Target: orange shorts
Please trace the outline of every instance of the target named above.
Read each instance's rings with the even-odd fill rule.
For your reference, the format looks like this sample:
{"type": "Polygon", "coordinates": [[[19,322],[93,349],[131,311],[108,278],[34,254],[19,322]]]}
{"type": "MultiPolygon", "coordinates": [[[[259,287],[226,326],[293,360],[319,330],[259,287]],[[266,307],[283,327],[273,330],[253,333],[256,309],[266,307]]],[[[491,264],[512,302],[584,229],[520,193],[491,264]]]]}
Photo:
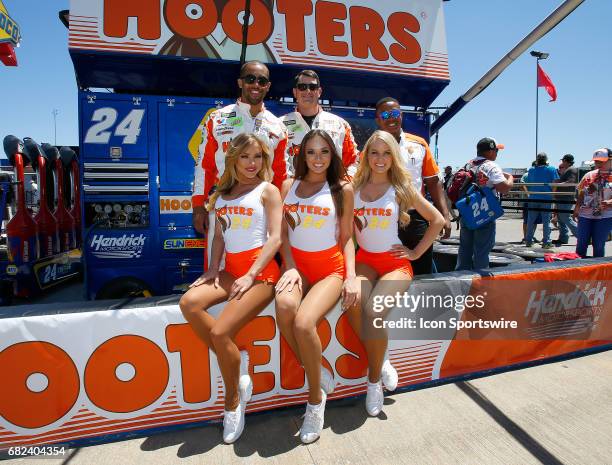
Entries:
{"type": "Polygon", "coordinates": [[[337,245],[329,249],[313,252],[305,251],[291,247],[293,257],[297,268],[306,278],[311,286],[321,280],[329,276],[337,276],[344,280],[345,273],[344,258],[342,253],[337,245]]]}
{"type": "MultiPolygon", "coordinates": [[[[225,265],[224,270],[231,274],[236,279],[246,274],[261,253],[262,247],[258,248],[236,253],[232,253],[226,252],[225,257],[225,265]]],[[[275,260],[271,259],[270,261],[258,275],[255,279],[270,284],[276,284],[280,277],[280,270],[275,260]]]]}
{"type": "Polygon", "coordinates": [[[399,270],[413,277],[413,271],[410,260],[403,258],[398,258],[394,256],[389,252],[383,252],[377,253],[369,252],[363,249],[359,249],[357,252],[355,262],[367,265],[376,271],[379,277],[380,277],[392,271],[399,270]]]}

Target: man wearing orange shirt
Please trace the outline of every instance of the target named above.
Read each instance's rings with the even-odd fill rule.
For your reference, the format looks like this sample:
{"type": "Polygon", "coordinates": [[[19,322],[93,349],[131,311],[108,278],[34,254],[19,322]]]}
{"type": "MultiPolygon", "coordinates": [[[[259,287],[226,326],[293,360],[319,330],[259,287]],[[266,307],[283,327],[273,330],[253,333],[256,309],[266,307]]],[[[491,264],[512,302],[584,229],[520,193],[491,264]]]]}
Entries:
{"type": "MultiPolygon", "coordinates": [[[[402,114],[399,102],[391,97],[385,97],[377,102],[376,109],[376,122],[379,129],[388,132],[395,137],[399,144],[401,157],[404,163],[404,167],[410,172],[415,188],[423,193],[426,187],[436,208],[440,211],[445,219],[444,238],[450,237],[451,228],[450,217],[439,175],[440,171],[425,140],[402,130],[402,114]]],[[[420,242],[429,224],[414,210],[409,211],[411,219],[410,223],[407,227],[399,229],[399,237],[403,245],[412,249],[420,242]]],[[[433,246],[412,264],[415,275],[432,273],[433,253],[433,246]]]]}

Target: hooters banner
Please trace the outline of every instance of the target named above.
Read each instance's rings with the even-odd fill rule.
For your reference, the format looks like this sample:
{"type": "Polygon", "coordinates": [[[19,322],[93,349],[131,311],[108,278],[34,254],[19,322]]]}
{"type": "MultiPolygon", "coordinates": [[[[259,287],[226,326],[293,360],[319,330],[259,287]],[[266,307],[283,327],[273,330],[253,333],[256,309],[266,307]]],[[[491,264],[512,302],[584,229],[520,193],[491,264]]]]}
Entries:
{"type": "MultiPolygon", "coordinates": [[[[375,72],[449,81],[448,64],[442,0],[390,0],[373,4],[368,0],[321,1],[311,0],[251,0],[246,59],[271,63],[375,72]]],[[[131,54],[157,55],[238,61],[242,51],[245,0],[71,0],[69,47],[73,50],[112,52],[131,54]]]]}
{"type": "MultiPolygon", "coordinates": [[[[223,385],[216,358],[185,323],[177,304],[101,310],[83,307],[80,312],[57,313],[57,309],[31,305],[25,313],[31,316],[0,318],[0,365],[4,377],[0,385],[0,451],[11,446],[93,443],[220,419],[223,412],[223,385]]],[[[518,365],[596,347],[612,347],[612,261],[602,259],[569,265],[553,264],[510,272],[494,272],[494,277],[483,279],[458,273],[427,281],[415,280],[407,294],[389,295],[374,302],[374,312],[382,312],[384,306],[395,308],[386,318],[374,319],[374,326],[388,326],[390,361],[398,369],[400,389],[419,384],[518,365]]],[[[238,333],[236,343],[250,353],[254,393],[246,413],[305,403],[307,399],[304,372],[276,327],[272,304],[238,333]]],[[[323,362],[334,374],[337,385],[329,400],[365,394],[367,362],[363,346],[350,327],[346,315],[336,307],[318,327],[323,349],[323,362]]],[[[217,314],[222,307],[217,305],[210,313],[217,314]]]]}

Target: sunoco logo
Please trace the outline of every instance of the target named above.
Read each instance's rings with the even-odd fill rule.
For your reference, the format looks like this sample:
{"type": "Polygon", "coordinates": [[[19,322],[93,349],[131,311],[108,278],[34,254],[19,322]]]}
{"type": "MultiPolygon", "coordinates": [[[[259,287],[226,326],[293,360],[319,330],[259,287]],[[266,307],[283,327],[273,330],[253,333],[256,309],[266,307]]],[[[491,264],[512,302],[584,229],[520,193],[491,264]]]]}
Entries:
{"type": "Polygon", "coordinates": [[[531,323],[536,323],[542,318],[555,314],[568,312],[602,306],[604,304],[607,288],[601,282],[585,284],[583,287],[577,285],[574,291],[566,293],[549,294],[546,290],[532,292],[524,314],[526,319],[532,313],[531,323]]]}
{"type": "Polygon", "coordinates": [[[93,255],[100,258],[139,258],[142,254],[145,243],[147,237],[142,234],[137,236],[133,234],[129,235],[125,234],[123,236],[113,237],[107,237],[103,235],[94,235],[90,245],[90,249],[93,255]]]}

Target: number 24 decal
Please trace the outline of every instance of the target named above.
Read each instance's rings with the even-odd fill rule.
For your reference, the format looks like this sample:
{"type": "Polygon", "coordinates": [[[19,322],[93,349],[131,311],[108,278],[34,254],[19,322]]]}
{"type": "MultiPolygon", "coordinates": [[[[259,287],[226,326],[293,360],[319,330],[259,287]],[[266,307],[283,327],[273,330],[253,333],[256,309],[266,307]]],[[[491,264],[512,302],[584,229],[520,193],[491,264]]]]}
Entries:
{"type": "MultiPolygon", "coordinates": [[[[90,127],[85,136],[84,143],[99,144],[107,144],[112,134],[111,128],[115,125],[119,113],[114,108],[108,107],[104,107],[95,110],[92,116],[92,120],[95,124],[90,127]]],[[[127,115],[116,127],[113,134],[118,137],[123,137],[123,144],[135,144],[141,131],[141,126],[145,110],[143,109],[135,109],[130,111],[127,115]]]]}

